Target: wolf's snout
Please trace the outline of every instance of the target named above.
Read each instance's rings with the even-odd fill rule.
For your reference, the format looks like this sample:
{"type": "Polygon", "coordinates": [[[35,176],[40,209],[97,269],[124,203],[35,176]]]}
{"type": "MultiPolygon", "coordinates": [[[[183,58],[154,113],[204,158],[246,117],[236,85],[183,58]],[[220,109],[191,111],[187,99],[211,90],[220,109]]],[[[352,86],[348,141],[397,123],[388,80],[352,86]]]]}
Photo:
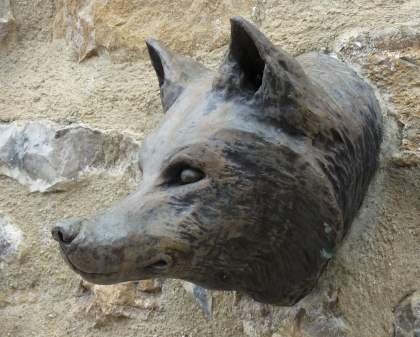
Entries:
{"type": "Polygon", "coordinates": [[[70,219],[55,224],[51,231],[53,238],[59,243],[62,256],[71,268],[85,279],[91,282],[99,284],[110,284],[130,280],[145,279],[167,274],[176,264],[177,258],[171,246],[180,246],[175,243],[170,244],[167,238],[152,236],[139,225],[131,222],[126,216],[121,216],[117,213],[102,213],[92,218],[70,219]],[[129,226],[132,230],[127,232],[129,226]]]}
{"type": "Polygon", "coordinates": [[[53,227],[51,231],[52,235],[53,238],[60,243],[66,244],[70,244],[77,236],[78,235],[80,230],[81,220],[68,220],[60,223],[53,227]]]}

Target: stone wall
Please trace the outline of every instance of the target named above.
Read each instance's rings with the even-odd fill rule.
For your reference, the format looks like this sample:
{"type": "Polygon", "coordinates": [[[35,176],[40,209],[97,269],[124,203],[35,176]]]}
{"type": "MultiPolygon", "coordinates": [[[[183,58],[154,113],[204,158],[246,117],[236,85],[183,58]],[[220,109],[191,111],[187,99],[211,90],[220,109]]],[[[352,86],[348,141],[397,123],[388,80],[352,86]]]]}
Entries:
{"type": "Polygon", "coordinates": [[[336,336],[361,337],[412,336],[419,329],[420,241],[420,5],[418,0],[295,1],[235,0],[196,1],[90,0],[0,0],[0,336],[144,336],[321,337],[336,336]],[[262,305],[232,292],[206,291],[194,285],[174,280],[154,280],[98,287],[83,281],[65,266],[48,232],[55,221],[67,217],[88,215],[133,191],[138,181],[137,150],[145,136],[162,118],[157,81],[145,54],[144,37],[158,38],[174,50],[192,56],[214,69],[223,55],[229,35],[229,16],[241,15],[251,20],[278,45],[295,55],[311,50],[328,52],[350,64],[376,88],[384,110],[385,134],[380,167],[359,214],[343,244],[336,253],[313,293],[294,307],[286,308],[262,305]]]}

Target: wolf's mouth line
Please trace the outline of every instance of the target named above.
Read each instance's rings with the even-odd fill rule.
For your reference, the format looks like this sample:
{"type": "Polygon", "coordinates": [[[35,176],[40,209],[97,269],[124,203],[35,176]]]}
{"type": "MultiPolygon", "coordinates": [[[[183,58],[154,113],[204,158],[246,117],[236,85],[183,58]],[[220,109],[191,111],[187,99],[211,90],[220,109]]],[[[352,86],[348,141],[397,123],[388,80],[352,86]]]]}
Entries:
{"type": "Polygon", "coordinates": [[[162,270],[166,269],[167,265],[168,267],[168,262],[163,259],[160,259],[155,262],[149,264],[142,268],[146,269],[162,270]]]}
{"type": "MultiPolygon", "coordinates": [[[[169,268],[170,264],[166,259],[160,258],[157,261],[155,258],[154,262],[150,262],[141,268],[145,270],[151,272],[164,271],[168,266],[169,268]]],[[[77,272],[81,274],[89,275],[94,276],[109,276],[118,274],[118,272],[101,273],[89,272],[81,269],[77,267],[76,266],[66,254],[62,251],[61,252],[61,253],[67,263],[77,272]]]]}
{"type": "Polygon", "coordinates": [[[109,276],[117,274],[119,272],[101,273],[97,273],[84,271],[77,267],[75,265],[65,253],[62,253],[62,254],[65,258],[66,262],[77,272],[81,274],[89,275],[94,276],[109,276]]]}

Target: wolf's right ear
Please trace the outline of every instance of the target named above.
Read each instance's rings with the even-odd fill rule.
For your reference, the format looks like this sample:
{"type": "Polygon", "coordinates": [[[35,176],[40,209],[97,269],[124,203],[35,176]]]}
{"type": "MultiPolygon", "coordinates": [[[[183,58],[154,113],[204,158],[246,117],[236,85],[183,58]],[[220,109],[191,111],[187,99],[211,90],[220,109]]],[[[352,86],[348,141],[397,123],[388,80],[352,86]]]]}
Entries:
{"type": "Polygon", "coordinates": [[[168,110],[180,95],[189,83],[203,76],[203,74],[208,72],[209,70],[199,63],[187,57],[174,54],[165,48],[159,41],[152,39],[147,39],[146,42],[150,58],[158,78],[161,100],[164,112],[168,110]]]}
{"type": "Polygon", "coordinates": [[[214,88],[222,90],[228,94],[235,93],[256,95],[265,100],[270,100],[273,98],[280,100],[287,96],[290,90],[294,87],[293,79],[303,77],[303,71],[294,58],[282,50],[275,47],[265,35],[261,32],[252,24],[241,17],[233,17],[231,20],[231,38],[228,51],[222,64],[219,69],[218,75],[214,83],[214,88]]]}

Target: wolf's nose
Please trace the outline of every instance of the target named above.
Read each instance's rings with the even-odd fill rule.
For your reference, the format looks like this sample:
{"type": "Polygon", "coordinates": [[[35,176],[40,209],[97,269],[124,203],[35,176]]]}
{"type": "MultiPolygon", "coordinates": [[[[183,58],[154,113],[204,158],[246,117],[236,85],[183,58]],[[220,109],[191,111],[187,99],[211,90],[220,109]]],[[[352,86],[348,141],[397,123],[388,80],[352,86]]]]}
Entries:
{"type": "Polygon", "coordinates": [[[54,239],[60,243],[69,244],[76,238],[79,233],[80,230],[81,220],[67,220],[58,224],[52,228],[51,232],[54,239]]]}

